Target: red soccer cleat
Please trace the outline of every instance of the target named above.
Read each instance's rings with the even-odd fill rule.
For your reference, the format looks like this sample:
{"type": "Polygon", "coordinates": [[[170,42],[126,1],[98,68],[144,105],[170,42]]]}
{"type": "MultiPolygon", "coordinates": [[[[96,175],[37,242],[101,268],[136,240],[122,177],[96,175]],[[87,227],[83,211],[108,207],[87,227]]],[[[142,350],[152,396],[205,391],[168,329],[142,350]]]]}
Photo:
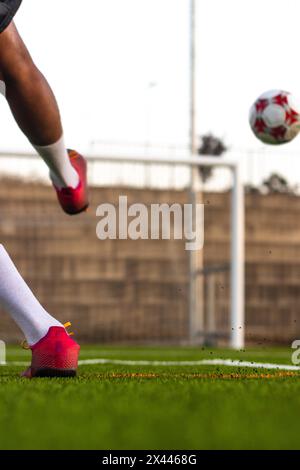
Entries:
{"type": "Polygon", "coordinates": [[[66,213],[70,215],[74,215],[79,214],[87,210],[89,203],[88,195],[87,176],[87,165],[86,161],[80,154],[73,150],[68,150],[70,161],[72,165],[78,174],[80,180],[78,185],[76,189],[69,187],[60,189],[53,185],[57,193],[58,199],[60,204],[62,208],[66,213]]]}
{"type": "Polygon", "coordinates": [[[31,365],[21,376],[29,378],[38,377],[75,377],[78,366],[78,359],[80,347],[68,334],[64,328],[60,327],[51,327],[46,336],[33,346],[29,348],[32,350],[32,360],[31,365]]]}

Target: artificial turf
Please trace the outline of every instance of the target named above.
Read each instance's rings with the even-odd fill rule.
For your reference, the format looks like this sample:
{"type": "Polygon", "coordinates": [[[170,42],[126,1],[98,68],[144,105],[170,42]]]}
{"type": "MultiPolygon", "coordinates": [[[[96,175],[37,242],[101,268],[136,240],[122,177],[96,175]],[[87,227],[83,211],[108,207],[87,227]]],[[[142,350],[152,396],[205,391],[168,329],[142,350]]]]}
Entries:
{"type": "MultiPolygon", "coordinates": [[[[300,419],[300,372],[224,366],[175,365],[169,366],[99,364],[80,366],[78,377],[74,379],[37,379],[30,381],[18,377],[23,367],[9,364],[13,361],[28,361],[29,353],[9,347],[7,357],[8,365],[0,367],[0,449],[156,449],[300,449],[299,423],[300,419]]],[[[117,359],[161,361],[190,361],[217,358],[228,358],[280,364],[291,364],[291,349],[259,349],[240,352],[178,348],[103,348],[94,346],[82,348],[81,359],[117,359]]]]}

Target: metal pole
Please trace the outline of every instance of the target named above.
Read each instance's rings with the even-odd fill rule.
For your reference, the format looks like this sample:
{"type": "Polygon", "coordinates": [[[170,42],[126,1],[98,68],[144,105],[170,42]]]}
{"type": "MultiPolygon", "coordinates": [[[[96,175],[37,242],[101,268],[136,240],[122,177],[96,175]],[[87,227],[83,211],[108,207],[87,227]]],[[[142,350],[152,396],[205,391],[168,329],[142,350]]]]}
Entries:
{"type": "Polygon", "coordinates": [[[5,365],[6,365],[6,345],[4,341],[0,341],[0,366],[5,365]]]}
{"type": "Polygon", "coordinates": [[[216,332],[216,278],[216,274],[210,273],[207,278],[207,297],[206,295],[207,301],[207,330],[210,344],[214,344],[212,340],[213,336],[216,332]]]}
{"type": "MultiPolygon", "coordinates": [[[[224,159],[217,159],[214,157],[208,156],[194,157],[185,156],[185,157],[174,158],[174,156],[147,156],[141,155],[137,156],[115,155],[87,155],[85,156],[89,163],[99,163],[103,162],[120,163],[142,163],[146,165],[166,165],[189,166],[193,167],[206,166],[211,166],[229,168],[233,170],[239,162],[234,160],[224,159]]],[[[0,151],[0,159],[13,158],[28,159],[37,161],[41,161],[40,157],[36,154],[32,153],[18,152],[6,152],[0,151]]]]}
{"type": "MultiPolygon", "coordinates": [[[[195,42],[195,0],[190,0],[190,133],[189,140],[190,156],[192,157],[196,155],[195,142],[196,127],[195,120],[195,87],[195,42]]],[[[196,307],[196,290],[195,285],[196,259],[195,252],[191,251],[189,253],[189,339],[192,344],[195,339],[195,320],[194,322],[196,307]]],[[[192,166],[190,169],[190,178],[189,199],[190,205],[191,203],[194,209],[196,201],[195,188],[195,170],[192,166]]],[[[191,224],[194,222],[192,217],[191,224]]]]}
{"type": "MultiPolygon", "coordinates": [[[[189,338],[191,343],[196,343],[203,342],[204,324],[203,297],[203,279],[196,275],[199,269],[203,267],[203,252],[190,251],[189,255],[189,338]]],[[[197,150],[196,107],[196,61],[197,57],[196,50],[196,0],[190,0],[190,156],[196,156],[197,150]]],[[[197,201],[197,182],[199,179],[199,172],[197,167],[192,167],[190,173],[191,177],[189,195],[190,204],[193,206],[193,213],[195,213],[197,201]]],[[[198,227],[194,227],[196,231],[198,227]]]]}
{"type": "Polygon", "coordinates": [[[233,170],[232,210],[231,245],[231,255],[232,259],[231,266],[231,347],[235,349],[240,349],[244,347],[245,341],[245,302],[244,298],[245,290],[245,274],[244,270],[245,260],[245,228],[244,189],[241,179],[239,165],[236,165],[233,170]]]}
{"type": "Polygon", "coordinates": [[[196,0],[190,0],[190,151],[191,155],[196,155],[197,151],[197,143],[196,120],[196,0]]]}

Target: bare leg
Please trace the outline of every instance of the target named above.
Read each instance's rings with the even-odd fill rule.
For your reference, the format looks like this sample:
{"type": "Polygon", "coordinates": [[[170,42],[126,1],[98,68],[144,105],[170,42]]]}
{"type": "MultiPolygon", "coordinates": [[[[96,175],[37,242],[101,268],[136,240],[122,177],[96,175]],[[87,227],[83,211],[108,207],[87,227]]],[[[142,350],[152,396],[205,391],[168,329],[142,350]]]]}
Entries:
{"type": "Polygon", "coordinates": [[[45,78],[35,65],[27,49],[14,24],[13,22],[0,35],[0,67],[1,75],[6,86],[6,97],[16,121],[20,128],[50,169],[50,176],[57,192],[59,201],[64,211],[72,215],[82,212],[88,205],[88,199],[86,179],[86,163],[83,157],[76,152],[68,152],[65,145],[62,126],[58,106],[53,93],[45,78]],[[68,192],[62,191],[68,188],[68,192]]]}
{"type": "Polygon", "coordinates": [[[61,137],[63,133],[59,110],[53,93],[45,78],[35,65],[14,24],[13,22],[0,36],[0,68],[6,87],[6,96],[10,107],[17,123],[32,144],[41,146],[48,145],[58,141],[61,137]]]}

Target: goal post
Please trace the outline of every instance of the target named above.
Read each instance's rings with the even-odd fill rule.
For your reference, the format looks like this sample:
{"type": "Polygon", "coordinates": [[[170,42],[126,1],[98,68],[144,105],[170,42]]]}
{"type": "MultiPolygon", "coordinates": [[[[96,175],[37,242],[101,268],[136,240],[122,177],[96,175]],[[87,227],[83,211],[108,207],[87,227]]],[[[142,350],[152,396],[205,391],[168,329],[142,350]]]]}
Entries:
{"type": "MultiPolygon", "coordinates": [[[[221,157],[214,157],[186,154],[179,158],[172,156],[138,156],[118,155],[92,156],[88,157],[92,182],[97,186],[119,187],[114,178],[124,173],[127,187],[133,187],[131,181],[134,176],[134,183],[138,182],[138,188],[147,188],[147,168],[150,174],[154,169],[155,182],[159,181],[165,170],[159,171],[162,166],[170,169],[169,173],[179,174],[181,182],[183,169],[196,170],[200,167],[224,168],[230,171],[231,175],[232,187],[230,201],[230,283],[230,306],[226,307],[230,317],[230,346],[235,349],[243,349],[245,342],[245,275],[244,271],[245,257],[245,238],[244,229],[245,217],[244,192],[241,174],[240,162],[221,157]],[[135,169],[140,166],[145,169],[146,180],[140,179],[141,173],[132,169],[128,171],[127,164],[133,164],[135,169]],[[109,179],[102,171],[107,164],[113,171],[109,173],[109,179]]],[[[48,181],[47,171],[42,162],[36,155],[24,153],[6,152],[0,152],[0,171],[4,176],[9,168],[12,174],[20,175],[26,179],[26,170],[30,181],[31,168],[35,168],[44,181],[48,181]]],[[[189,341],[191,345],[195,338],[205,338],[205,331],[199,331],[201,323],[194,320],[204,313],[197,311],[199,304],[188,302],[194,307],[189,309],[189,341]]],[[[202,274],[198,271],[191,272],[196,267],[190,262],[189,282],[196,276],[202,274]]],[[[181,189],[188,190],[192,181],[183,178],[185,182],[179,185],[181,189]]],[[[213,297],[215,289],[209,278],[209,299],[213,297]]],[[[168,188],[177,188],[176,180],[168,182],[168,188]]],[[[214,322],[212,317],[212,321],[208,326],[211,333],[214,322]]],[[[218,231],[218,225],[214,223],[214,230],[218,231]]],[[[190,288],[187,295],[191,295],[190,288]]],[[[157,187],[154,183],[153,187],[157,187]]]]}
{"type": "Polygon", "coordinates": [[[231,332],[231,347],[235,349],[240,349],[244,347],[245,343],[245,213],[244,188],[241,180],[240,167],[237,163],[231,166],[233,178],[232,198],[231,243],[231,332]]]}

